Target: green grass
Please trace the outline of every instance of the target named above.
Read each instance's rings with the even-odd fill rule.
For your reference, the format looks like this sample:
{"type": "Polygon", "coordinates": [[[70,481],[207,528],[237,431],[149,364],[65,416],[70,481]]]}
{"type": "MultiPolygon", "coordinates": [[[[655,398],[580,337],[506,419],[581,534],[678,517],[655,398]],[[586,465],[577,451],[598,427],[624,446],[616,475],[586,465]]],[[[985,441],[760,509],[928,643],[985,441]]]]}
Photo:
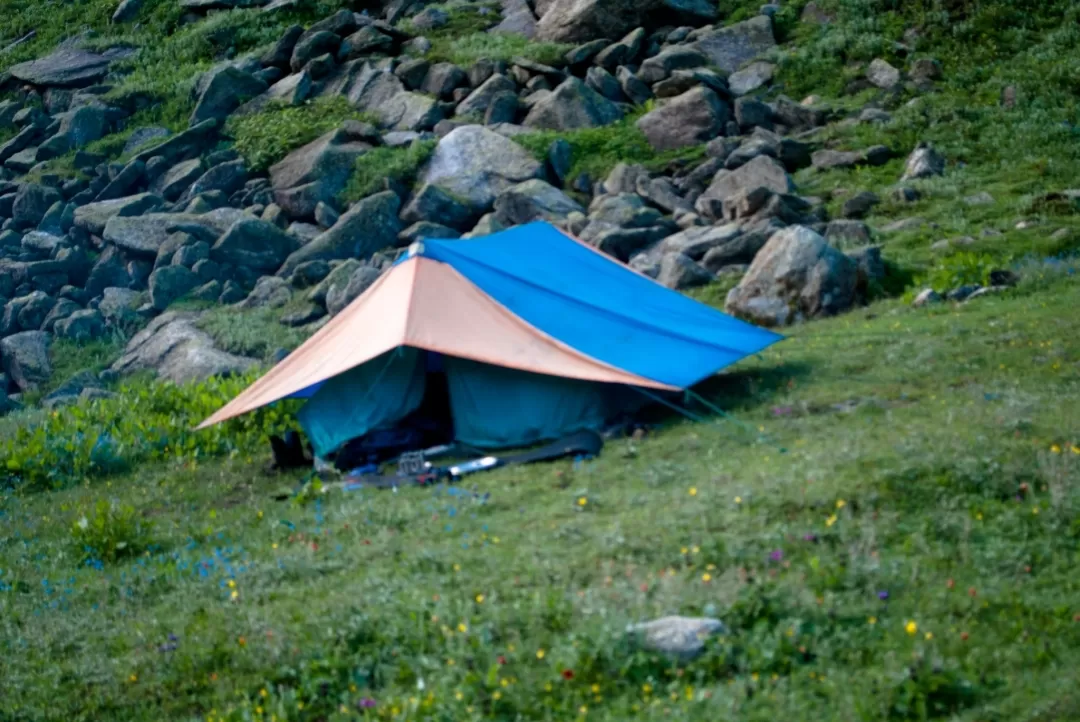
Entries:
{"type": "Polygon", "coordinates": [[[297,107],[271,106],[261,112],[252,115],[232,118],[226,126],[226,133],[234,139],[234,148],[245,158],[252,169],[258,171],[265,170],[294,150],[339,127],[346,120],[371,120],[367,115],[355,110],[344,97],[334,97],[314,100],[297,107]]]}
{"type": "Polygon", "coordinates": [[[1,496],[0,671],[12,719],[365,719],[577,719],[622,720],[634,718],[688,720],[789,718],[850,720],[917,719],[924,704],[940,719],[1070,720],[1079,712],[1076,547],[1080,526],[1080,435],[1080,320],[1060,310],[1080,304],[1080,286],[1066,274],[1053,274],[1006,297],[918,312],[892,302],[795,330],[788,340],[701,389],[737,421],[674,421],[641,442],[612,441],[596,461],[508,469],[477,476],[457,491],[328,492],[303,505],[272,500],[275,491],[300,479],[262,475],[262,454],[219,460],[182,456],[62,491],[1,496]],[[69,526],[102,499],[132,506],[153,528],[147,554],[98,567],[83,565],[69,526]],[[693,663],[678,665],[635,650],[624,638],[625,624],[671,613],[718,615],[731,629],[693,663]],[[355,705],[365,697],[378,706],[361,714],[355,705]]]}
{"type": "Polygon", "coordinates": [[[306,337],[303,331],[282,325],[279,319],[290,311],[290,306],[278,309],[264,308],[240,312],[230,307],[213,306],[203,313],[197,325],[211,335],[219,347],[231,353],[268,361],[277,349],[294,350],[306,337]]]}
{"type": "Polygon", "coordinates": [[[523,57],[545,64],[562,65],[565,53],[573,46],[559,43],[533,41],[519,35],[488,32],[499,22],[498,3],[485,3],[469,6],[433,5],[448,12],[449,20],[448,25],[428,31],[420,31],[407,22],[403,26],[417,35],[422,35],[431,41],[432,49],[427,56],[430,60],[451,62],[466,68],[481,59],[510,61],[517,57],[523,57]],[[485,15],[479,12],[481,6],[491,11],[485,15]]]}
{"type": "Polygon", "coordinates": [[[377,147],[359,157],[356,162],[352,177],[342,194],[342,202],[350,202],[361,199],[384,189],[384,182],[389,181],[410,186],[414,184],[421,169],[435,151],[437,140],[415,141],[404,148],[377,147]]]}

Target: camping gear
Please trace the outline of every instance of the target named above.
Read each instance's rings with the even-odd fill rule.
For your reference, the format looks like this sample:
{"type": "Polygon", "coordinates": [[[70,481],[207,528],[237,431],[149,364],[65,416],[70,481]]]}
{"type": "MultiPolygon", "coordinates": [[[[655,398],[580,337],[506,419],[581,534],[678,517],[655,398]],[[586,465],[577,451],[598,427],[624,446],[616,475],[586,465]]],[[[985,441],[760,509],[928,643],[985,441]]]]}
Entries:
{"type": "Polygon", "coordinates": [[[311,466],[312,460],[306,455],[301,438],[296,431],[291,430],[286,432],[283,439],[277,436],[271,436],[269,440],[271,445],[273,461],[271,469],[276,470],[284,470],[311,466]]]}
{"type": "Polygon", "coordinates": [[[608,420],[646,404],[649,397],[684,389],[781,339],[779,335],[733,318],[666,287],[540,221],[480,238],[418,242],[366,291],[289,356],[201,425],[201,429],[285,398],[306,398],[298,417],[317,457],[325,458],[351,440],[393,427],[428,404],[448,407],[453,439],[485,450],[521,447],[563,437],[577,431],[602,429],[608,420]]]}
{"type": "MultiPolygon", "coordinates": [[[[470,461],[442,467],[435,467],[423,461],[424,452],[418,452],[419,462],[425,464],[425,468],[399,468],[399,474],[385,475],[354,473],[349,475],[343,483],[343,488],[347,490],[366,488],[394,488],[413,485],[424,486],[441,481],[455,483],[465,476],[480,471],[508,466],[550,461],[573,456],[597,456],[603,446],[603,439],[595,431],[585,430],[535,449],[504,457],[486,456],[470,461]]],[[[418,458],[409,454],[406,463],[414,461],[418,458]]]]}

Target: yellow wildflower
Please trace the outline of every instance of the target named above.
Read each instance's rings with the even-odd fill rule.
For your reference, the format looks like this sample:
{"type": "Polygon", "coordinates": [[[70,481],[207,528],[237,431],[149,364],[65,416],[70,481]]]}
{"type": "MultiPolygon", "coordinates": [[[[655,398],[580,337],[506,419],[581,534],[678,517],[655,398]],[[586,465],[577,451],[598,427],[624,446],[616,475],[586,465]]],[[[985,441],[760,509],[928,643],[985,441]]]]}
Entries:
{"type": "Polygon", "coordinates": [[[702,575],[702,581],[707,583],[711,581],[711,576],[712,575],[707,572],[702,575]]]}
{"type": "Polygon", "coordinates": [[[871,625],[875,625],[877,622],[877,618],[874,616],[872,616],[868,618],[868,623],[871,625]]]}
{"type": "Polygon", "coordinates": [[[545,655],[545,650],[543,649],[538,649],[536,653],[536,657],[540,660],[544,659],[545,655]]]}
{"type": "Polygon", "coordinates": [[[467,625],[463,622],[458,624],[458,631],[462,633],[467,633],[468,629],[467,625]]]}
{"type": "Polygon", "coordinates": [[[742,499],[741,496],[736,496],[734,499],[734,500],[736,504],[740,504],[742,503],[742,499]]]}
{"type": "Polygon", "coordinates": [[[842,499],[838,499],[836,502],[836,507],[837,509],[841,509],[846,505],[846,501],[842,499]]]}
{"type": "Polygon", "coordinates": [[[925,634],[925,638],[928,642],[929,641],[933,639],[933,635],[930,631],[925,634]]]}
{"type": "Polygon", "coordinates": [[[838,519],[835,514],[827,518],[826,523],[826,527],[830,527],[836,523],[838,519]]]}
{"type": "Polygon", "coordinates": [[[475,599],[478,604],[483,603],[485,598],[486,597],[482,594],[478,594],[475,599]]]}
{"type": "Polygon", "coordinates": [[[912,620],[910,620],[906,623],[905,628],[906,632],[910,635],[915,635],[918,630],[918,626],[916,622],[912,620]]]}
{"type": "Polygon", "coordinates": [[[586,506],[588,502],[587,498],[583,496],[578,499],[578,505],[582,507],[586,506]]]}
{"type": "Polygon", "coordinates": [[[696,496],[697,494],[697,488],[692,486],[689,490],[689,495],[692,496],[696,496]]]}
{"type": "Polygon", "coordinates": [[[1050,447],[1050,451],[1055,454],[1057,454],[1061,453],[1061,448],[1058,444],[1054,444],[1050,447]]]}

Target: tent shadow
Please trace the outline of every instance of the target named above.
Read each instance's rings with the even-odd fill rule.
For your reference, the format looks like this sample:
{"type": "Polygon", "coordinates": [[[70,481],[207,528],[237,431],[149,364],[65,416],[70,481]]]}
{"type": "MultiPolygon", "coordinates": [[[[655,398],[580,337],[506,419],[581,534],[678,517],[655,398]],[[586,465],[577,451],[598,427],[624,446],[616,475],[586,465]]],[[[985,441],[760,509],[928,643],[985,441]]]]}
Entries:
{"type": "Polygon", "coordinates": [[[783,390],[793,381],[799,381],[810,376],[813,369],[811,365],[803,362],[788,362],[769,367],[733,371],[713,376],[693,387],[694,392],[712,404],[725,411],[752,410],[770,402],[775,393],[783,390]]]}

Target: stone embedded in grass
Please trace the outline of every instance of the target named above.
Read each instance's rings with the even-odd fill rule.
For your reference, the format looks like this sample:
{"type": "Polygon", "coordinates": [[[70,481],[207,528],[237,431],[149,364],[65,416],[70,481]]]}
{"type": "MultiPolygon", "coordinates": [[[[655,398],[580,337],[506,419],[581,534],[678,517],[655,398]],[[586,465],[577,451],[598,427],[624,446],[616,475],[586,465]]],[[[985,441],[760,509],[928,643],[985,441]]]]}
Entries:
{"type": "Polygon", "coordinates": [[[945,168],[945,158],[927,143],[920,142],[907,160],[904,174],[901,180],[910,180],[943,175],[945,168]]]}
{"type": "Polygon", "coordinates": [[[705,640],[715,635],[728,632],[725,626],[720,620],[713,618],[700,618],[677,616],[668,616],[649,622],[629,626],[628,632],[636,636],[647,650],[669,656],[683,662],[692,660],[700,655],[705,649],[705,640]]]}

